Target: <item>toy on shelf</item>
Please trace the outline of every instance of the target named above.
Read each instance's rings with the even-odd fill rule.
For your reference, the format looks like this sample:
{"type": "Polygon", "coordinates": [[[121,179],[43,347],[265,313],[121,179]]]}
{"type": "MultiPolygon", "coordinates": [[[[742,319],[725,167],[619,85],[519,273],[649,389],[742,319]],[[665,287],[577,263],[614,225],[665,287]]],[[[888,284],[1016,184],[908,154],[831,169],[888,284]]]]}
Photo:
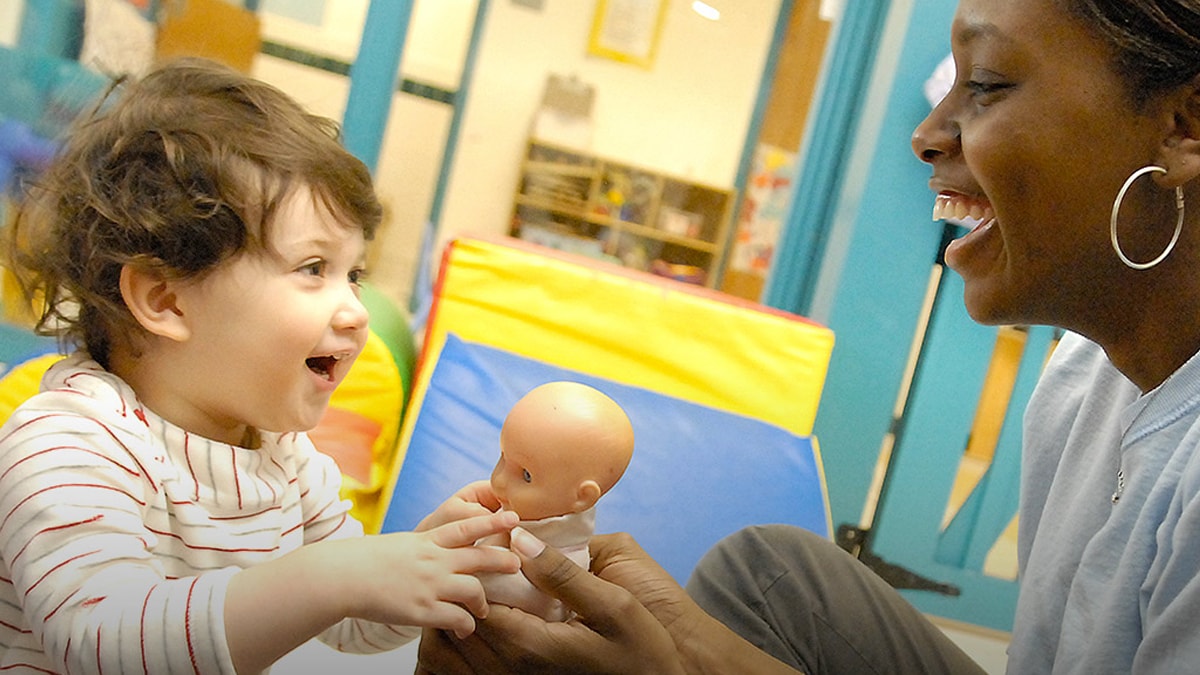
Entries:
{"type": "Polygon", "coordinates": [[[653,260],[699,268],[704,275],[687,275],[681,279],[695,284],[716,286],[734,198],[734,191],[574,149],[562,147],[535,138],[529,140],[521,166],[521,175],[514,198],[510,235],[557,249],[617,261],[628,267],[647,272],[653,260]]]}

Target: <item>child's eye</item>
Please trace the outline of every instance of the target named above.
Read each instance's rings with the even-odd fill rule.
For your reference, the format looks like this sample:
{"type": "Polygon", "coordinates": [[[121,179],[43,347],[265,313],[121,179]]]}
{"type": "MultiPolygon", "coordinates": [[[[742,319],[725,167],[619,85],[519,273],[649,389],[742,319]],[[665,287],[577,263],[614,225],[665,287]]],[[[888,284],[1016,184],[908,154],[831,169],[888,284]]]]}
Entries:
{"type": "Polygon", "coordinates": [[[527,483],[532,483],[532,477],[529,471],[527,469],[523,471],[523,480],[527,483]]]}
{"type": "Polygon", "coordinates": [[[298,271],[307,275],[320,277],[324,275],[326,263],[318,260],[307,263],[300,267],[298,271]]]}
{"type": "Polygon", "coordinates": [[[349,282],[354,285],[359,285],[363,282],[367,275],[366,269],[353,269],[348,275],[349,282]]]}

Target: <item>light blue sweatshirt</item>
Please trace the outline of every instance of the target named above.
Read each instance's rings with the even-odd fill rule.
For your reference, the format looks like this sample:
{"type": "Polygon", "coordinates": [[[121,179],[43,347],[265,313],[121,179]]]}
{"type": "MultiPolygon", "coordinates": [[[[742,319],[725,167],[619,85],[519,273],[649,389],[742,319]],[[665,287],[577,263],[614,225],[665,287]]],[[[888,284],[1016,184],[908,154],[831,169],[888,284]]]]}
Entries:
{"type": "Polygon", "coordinates": [[[1200,673],[1200,452],[1200,356],[1195,356],[1157,388],[1144,395],[1114,367],[1100,347],[1076,335],[1064,336],[1030,401],[1026,414],[1018,546],[1021,586],[1009,656],[1009,673],[1200,673]]]}

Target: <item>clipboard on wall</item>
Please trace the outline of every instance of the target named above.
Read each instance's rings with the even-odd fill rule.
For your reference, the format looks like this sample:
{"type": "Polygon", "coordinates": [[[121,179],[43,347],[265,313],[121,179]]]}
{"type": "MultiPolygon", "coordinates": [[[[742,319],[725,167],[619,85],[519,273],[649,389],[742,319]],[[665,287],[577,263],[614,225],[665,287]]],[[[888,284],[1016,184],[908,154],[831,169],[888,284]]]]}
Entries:
{"type": "Polygon", "coordinates": [[[650,69],[653,64],[668,9],[668,0],[598,0],[586,53],[650,69]]]}

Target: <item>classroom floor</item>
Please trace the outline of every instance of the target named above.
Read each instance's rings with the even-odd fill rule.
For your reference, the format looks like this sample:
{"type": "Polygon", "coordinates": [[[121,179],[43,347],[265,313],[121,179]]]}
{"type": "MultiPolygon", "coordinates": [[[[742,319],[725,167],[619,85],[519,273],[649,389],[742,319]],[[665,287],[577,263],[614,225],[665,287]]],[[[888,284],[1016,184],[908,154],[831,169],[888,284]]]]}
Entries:
{"type": "MultiPolygon", "coordinates": [[[[313,641],[302,646],[278,662],[272,669],[273,675],[312,675],[316,673],[341,673],[345,675],[394,675],[398,673],[412,673],[415,668],[418,643],[415,642],[392,652],[366,656],[341,654],[317,642],[313,641]]],[[[978,630],[970,626],[956,626],[938,619],[933,620],[990,675],[1001,675],[1005,672],[1007,639],[1000,635],[978,630]]]]}
{"type": "Polygon", "coordinates": [[[956,625],[933,616],[932,621],[937,625],[961,648],[990,675],[1001,675],[1005,672],[1007,664],[1006,650],[1008,645],[1008,638],[1007,634],[965,625],[956,625]]]}

